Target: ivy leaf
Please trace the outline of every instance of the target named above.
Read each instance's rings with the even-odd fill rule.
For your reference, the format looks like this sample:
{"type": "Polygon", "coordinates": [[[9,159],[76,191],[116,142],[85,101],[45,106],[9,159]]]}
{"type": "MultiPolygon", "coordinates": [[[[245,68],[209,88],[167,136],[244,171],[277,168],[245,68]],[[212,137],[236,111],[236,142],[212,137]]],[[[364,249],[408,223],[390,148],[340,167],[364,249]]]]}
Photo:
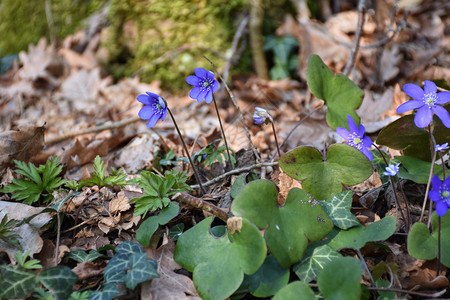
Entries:
{"type": "Polygon", "coordinates": [[[129,257],[130,263],[130,269],[127,273],[125,277],[125,286],[133,290],[134,290],[137,285],[142,282],[149,280],[153,278],[157,278],[160,276],[157,272],[157,266],[156,261],[151,259],[147,259],[145,253],[134,253],[129,257]]]}
{"type": "Polygon", "coordinates": [[[163,225],[167,223],[178,215],[179,211],[179,207],[178,203],[172,201],[169,205],[161,210],[158,215],[154,216],[148,218],[141,224],[136,233],[136,239],[142,246],[147,247],[150,245],[150,240],[156,230],[158,229],[159,225],[163,225]]]}
{"type": "Polygon", "coordinates": [[[244,218],[242,218],[242,226],[239,231],[235,231],[232,235],[229,231],[223,236],[218,238],[210,233],[210,226],[212,222],[212,217],[208,217],[193,227],[182,234],[179,238],[175,248],[174,257],[175,261],[188,271],[193,272],[193,280],[197,290],[202,299],[224,299],[228,297],[239,288],[245,274],[254,274],[263,263],[266,256],[266,247],[263,239],[257,227],[244,218]]]}
{"type": "Polygon", "coordinates": [[[48,289],[49,289],[57,300],[63,300],[68,298],[72,291],[72,287],[78,279],[78,277],[69,267],[65,266],[57,266],[45,270],[38,275],[38,280],[48,289]]]}
{"type": "Polygon", "coordinates": [[[355,111],[361,104],[363,99],[364,93],[356,84],[343,74],[334,74],[324,63],[318,55],[312,55],[308,62],[307,73],[307,79],[308,85],[312,93],[317,97],[325,101],[328,109],[326,117],[328,125],[334,130],[338,127],[347,127],[347,115],[351,116],[357,125],[359,125],[360,120],[355,111]]]}
{"type": "Polygon", "coordinates": [[[328,263],[338,257],[342,257],[342,255],[327,245],[317,246],[313,242],[307,249],[304,257],[301,262],[295,265],[293,270],[296,274],[303,282],[308,283],[314,280],[317,280],[319,273],[325,268],[328,263]]]}
{"type": "Polygon", "coordinates": [[[282,156],[279,161],[280,168],[288,175],[293,178],[299,180],[303,180],[302,185],[303,189],[310,193],[315,199],[322,200],[328,200],[336,194],[342,191],[342,184],[351,185],[357,184],[367,179],[373,172],[370,162],[362,152],[346,144],[336,144],[329,147],[326,156],[326,161],[321,153],[315,148],[307,146],[299,147],[292,150],[282,156]]]}
{"type": "Polygon", "coordinates": [[[82,250],[74,250],[76,251],[71,251],[67,257],[68,258],[70,258],[80,263],[85,262],[92,262],[96,259],[104,255],[94,250],[91,250],[88,254],[86,251],[82,250]]]}
{"type": "Polygon", "coordinates": [[[116,285],[112,283],[106,283],[102,285],[102,290],[100,291],[94,291],[89,294],[89,300],[110,300],[119,295],[119,291],[116,285]]]}
{"type": "Polygon", "coordinates": [[[319,202],[333,221],[334,225],[341,229],[348,229],[348,228],[360,225],[360,223],[356,217],[350,211],[352,203],[353,192],[349,190],[337,194],[332,197],[331,200],[323,201],[319,201],[319,202]]]}
{"type": "Polygon", "coordinates": [[[349,300],[359,300],[361,296],[361,287],[360,280],[362,273],[362,268],[359,261],[351,257],[339,257],[328,263],[326,268],[318,275],[318,281],[319,289],[325,299],[336,300],[346,299],[349,300]]]}
{"type": "Polygon", "coordinates": [[[234,215],[244,217],[248,219],[261,229],[265,229],[264,235],[268,248],[278,261],[283,268],[287,268],[301,259],[309,241],[315,241],[320,240],[328,234],[333,227],[333,223],[318,202],[313,199],[303,190],[297,188],[291,189],[286,199],[284,206],[279,208],[277,202],[277,190],[275,184],[268,180],[257,180],[249,183],[233,202],[231,210],[234,215]]]}
{"type": "Polygon", "coordinates": [[[283,288],[276,294],[272,300],[296,300],[300,299],[305,300],[315,300],[316,298],[314,293],[310,287],[305,283],[300,281],[296,281],[291,283],[283,288]]]}
{"type": "MultiPolygon", "coordinates": [[[[413,225],[408,236],[408,251],[411,256],[421,259],[431,260],[437,257],[438,251],[438,215],[434,212],[432,216],[432,235],[429,231],[426,224],[418,222],[413,225]]],[[[441,218],[441,263],[450,268],[450,250],[450,214],[448,213],[441,218]]]]}
{"type": "Polygon", "coordinates": [[[368,227],[362,226],[354,227],[350,229],[346,230],[333,229],[333,230],[327,237],[329,241],[327,244],[332,248],[337,250],[343,248],[352,248],[359,249],[363,247],[368,242],[385,240],[391,236],[395,232],[396,226],[396,221],[394,216],[387,216],[382,219],[367,226],[368,227]]]}
{"type": "Polygon", "coordinates": [[[7,266],[3,265],[1,267],[0,290],[0,299],[7,298],[5,299],[10,299],[25,298],[32,292],[35,287],[37,282],[36,275],[32,272],[26,271],[17,267],[13,266],[7,266]]]}

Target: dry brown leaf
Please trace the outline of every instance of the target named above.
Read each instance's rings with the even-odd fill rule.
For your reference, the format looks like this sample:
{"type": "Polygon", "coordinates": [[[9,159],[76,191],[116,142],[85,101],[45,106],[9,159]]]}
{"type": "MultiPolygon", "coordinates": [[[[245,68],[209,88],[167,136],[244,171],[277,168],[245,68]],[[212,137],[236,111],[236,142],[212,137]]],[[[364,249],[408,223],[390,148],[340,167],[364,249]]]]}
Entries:
{"type": "Polygon", "coordinates": [[[399,67],[403,59],[403,54],[399,52],[400,46],[397,44],[393,44],[390,48],[388,47],[383,48],[383,51],[380,62],[381,66],[380,68],[381,72],[380,76],[383,84],[393,79],[398,75],[400,70],[399,67]]]}
{"type": "Polygon", "coordinates": [[[69,170],[70,169],[76,166],[82,165],[93,161],[97,155],[104,156],[108,154],[108,143],[101,139],[96,139],[89,141],[80,141],[76,139],[72,146],[64,151],[60,161],[65,164],[69,170]]]}
{"type": "Polygon", "coordinates": [[[145,248],[147,255],[158,262],[158,271],[160,277],[143,283],[141,289],[141,299],[201,299],[197,295],[193,282],[189,277],[176,273],[173,271],[182,268],[174,261],[173,256],[175,245],[173,240],[169,239],[167,243],[156,250],[149,248],[145,248]]]}
{"type": "Polygon", "coordinates": [[[79,280],[84,280],[95,276],[102,275],[106,267],[105,267],[104,263],[100,264],[97,264],[92,262],[86,261],[87,262],[78,263],[76,267],[71,270],[77,275],[79,280]]]}
{"type": "Polygon", "coordinates": [[[45,126],[40,127],[30,126],[21,130],[13,130],[0,133],[0,169],[12,164],[12,160],[14,159],[22,161],[29,161],[30,158],[40,152],[44,146],[44,136],[45,126]]]}
{"type": "Polygon", "coordinates": [[[285,173],[283,171],[276,169],[271,175],[271,180],[277,185],[278,189],[278,205],[282,206],[283,205],[284,205],[286,199],[289,192],[292,188],[302,188],[302,186],[300,182],[290,177],[285,173]]]}
{"type": "MultiPolygon", "coordinates": [[[[41,213],[45,208],[45,207],[40,208],[20,203],[16,203],[3,201],[0,201],[0,221],[6,214],[8,217],[8,221],[13,219],[21,221],[33,215],[40,213],[30,221],[21,225],[21,226],[12,229],[13,233],[20,235],[18,239],[23,249],[30,250],[30,254],[32,255],[40,252],[43,246],[43,241],[40,235],[40,228],[50,222],[52,218],[49,212],[41,213]]],[[[14,265],[16,261],[14,255],[19,249],[8,243],[7,243],[0,239],[0,252],[6,252],[10,260],[14,265]]]]}
{"type": "Polygon", "coordinates": [[[111,214],[115,214],[118,212],[122,212],[126,211],[131,208],[128,197],[126,197],[124,192],[120,191],[117,195],[117,197],[112,199],[109,204],[109,210],[111,214]]]}

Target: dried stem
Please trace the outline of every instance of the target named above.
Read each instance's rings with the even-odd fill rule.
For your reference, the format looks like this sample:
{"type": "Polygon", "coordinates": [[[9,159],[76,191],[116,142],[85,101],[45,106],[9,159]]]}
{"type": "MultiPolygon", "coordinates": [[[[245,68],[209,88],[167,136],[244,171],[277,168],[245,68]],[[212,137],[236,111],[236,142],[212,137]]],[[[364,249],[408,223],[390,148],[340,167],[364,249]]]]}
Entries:
{"type": "Polygon", "coordinates": [[[275,142],[277,149],[279,157],[280,158],[281,158],[281,154],[280,149],[278,142],[276,131],[273,119],[271,119],[271,123],[274,135],[275,142]]]}
{"type": "Polygon", "coordinates": [[[439,276],[440,271],[441,259],[441,218],[442,217],[438,216],[438,247],[437,264],[437,270],[436,277],[439,276]]]}
{"type": "Polygon", "coordinates": [[[348,59],[346,65],[344,69],[343,74],[347,76],[350,74],[351,70],[353,67],[357,53],[359,49],[360,40],[362,35],[362,30],[365,20],[365,0],[360,0],[358,6],[358,12],[359,10],[358,18],[358,22],[355,34],[354,41],[349,58],[348,59]]]}
{"type": "MultiPolygon", "coordinates": [[[[278,162],[270,162],[268,163],[260,163],[253,165],[240,168],[236,169],[230,171],[220,175],[211,180],[204,183],[203,184],[204,186],[208,186],[220,181],[228,176],[238,174],[245,172],[248,172],[256,168],[259,168],[278,165],[278,162]]],[[[194,188],[198,188],[198,185],[192,185],[189,187],[194,188]]]]}
{"type": "Polygon", "coordinates": [[[193,162],[190,154],[185,143],[181,133],[174,117],[171,111],[168,106],[166,106],[169,113],[171,117],[173,122],[181,141],[187,156],[192,167],[197,181],[200,188],[203,194],[206,194],[206,191],[203,186],[200,180],[200,177],[195,166],[193,162]]]}
{"type": "Polygon", "coordinates": [[[230,163],[232,169],[234,169],[234,165],[231,157],[229,148],[225,134],[222,123],[220,115],[217,104],[213,93],[213,100],[216,112],[218,117],[219,123],[221,130],[222,134],[225,144],[228,156],[230,163]]]}
{"type": "Polygon", "coordinates": [[[228,214],[221,209],[214,205],[203,200],[204,199],[197,198],[191,195],[183,193],[178,193],[174,195],[172,199],[177,201],[183,203],[187,204],[196,208],[198,208],[208,212],[219,218],[225,222],[226,222],[228,218],[228,214]]]}

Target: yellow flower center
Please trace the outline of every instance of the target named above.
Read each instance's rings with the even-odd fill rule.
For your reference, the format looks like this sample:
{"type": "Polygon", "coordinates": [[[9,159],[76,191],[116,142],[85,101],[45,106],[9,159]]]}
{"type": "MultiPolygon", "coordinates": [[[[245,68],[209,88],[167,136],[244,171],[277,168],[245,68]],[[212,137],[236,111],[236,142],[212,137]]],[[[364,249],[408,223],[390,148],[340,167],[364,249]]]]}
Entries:
{"type": "Polygon", "coordinates": [[[353,142],[355,142],[353,143],[357,145],[361,143],[361,139],[359,138],[354,138],[353,142]]]}

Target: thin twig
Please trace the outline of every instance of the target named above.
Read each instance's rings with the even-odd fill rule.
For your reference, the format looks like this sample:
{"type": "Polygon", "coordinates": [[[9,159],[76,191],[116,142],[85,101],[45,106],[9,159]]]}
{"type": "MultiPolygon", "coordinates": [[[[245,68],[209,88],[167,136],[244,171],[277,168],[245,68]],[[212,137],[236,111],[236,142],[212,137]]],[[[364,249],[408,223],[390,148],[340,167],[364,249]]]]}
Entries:
{"type": "MultiPolygon", "coordinates": [[[[289,132],[282,142],[279,147],[281,149],[285,143],[293,133],[298,126],[299,126],[306,120],[315,112],[320,109],[324,106],[324,103],[323,103],[317,107],[310,112],[293,127],[289,132]]],[[[275,150],[269,161],[270,162],[272,162],[274,159],[277,153],[275,150]]]]}
{"type": "Polygon", "coordinates": [[[361,252],[358,248],[353,248],[351,249],[355,250],[366,272],[367,272],[370,279],[373,285],[376,285],[376,283],[369,269],[361,252]]]}
{"type": "Polygon", "coordinates": [[[395,288],[374,287],[373,287],[367,287],[368,290],[395,292],[398,293],[402,293],[424,297],[429,299],[433,299],[439,297],[444,294],[445,294],[447,290],[445,289],[439,292],[438,292],[431,294],[423,293],[414,291],[406,290],[395,288]]]}
{"type": "Polygon", "coordinates": [[[347,76],[349,75],[351,70],[353,67],[357,53],[359,49],[359,45],[362,34],[362,31],[365,20],[365,0],[360,0],[358,6],[358,12],[359,10],[358,18],[358,22],[355,34],[353,46],[351,50],[351,52],[344,69],[343,74],[347,76]]]}
{"type": "MultiPolygon", "coordinates": [[[[270,166],[274,166],[278,165],[278,162],[271,162],[267,163],[260,163],[253,165],[240,168],[232,170],[221,175],[216,177],[213,179],[204,183],[203,182],[203,186],[208,186],[220,181],[228,176],[245,172],[248,172],[256,168],[266,167],[270,166]]],[[[191,185],[190,187],[195,189],[199,187],[198,185],[191,185]]]]}
{"type": "Polygon", "coordinates": [[[45,141],[46,145],[58,142],[81,135],[98,132],[105,130],[112,129],[116,129],[130,124],[138,121],[141,119],[137,116],[128,118],[119,121],[105,124],[98,126],[88,128],[78,131],[69,132],[69,133],[63,135],[48,139],[45,141]]]}
{"type": "Polygon", "coordinates": [[[213,100],[215,108],[219,122],[220,127],[221,131],[223,137],[227,152],[229,161],[231,166],[231,169],[234,169],[234,165],[232,160],[228,144],[223,127],[220,115],[217,104],[213,93],[213,100]]]}
{"type": "Polygon", "coordinates": [[[226,222],[228,218],[228,214],[221,209],[214,205],[203,200],[204,199],[197,198],[191,195],[183,193],[178,193],[174,195],[172,199],[182,203],[184,203],[194,207],[197,208],[201,209],[210,213],[217,217],[226,222]]]}
{"type": "Polygon", "coordinates": [[[438,249],[437,262],[437,266],[436,277],[439,276],[440,271],[441,259],[441,218],[442,217],[438,216],[438,249]]]}
{"type": "Polygon", "coordinates": [[[247,17],[246,15],[239,25],[237,30],[233,38],[231,48],[231,52],[225,63],[224,69],[223,72],[223,77],[226,81],[227,80],[230,68],[231,68],[232,62],[233,59],[237,50],[237,47],[244,31],[247,26],[249,19],[248,15],[247,17]]]}
{"type": "Polygon", "coordinates": [[[231,90],[224,79],[220,74],[212,61],[205,56],[203,56],[212,66],[215,72],[219,77],[223,83],[226,89],[229,94],[232,101],[235,107],[238,112],[245,131],[250,144],[250,146],[254,154],[256,159],[259,163],[260,157],[256,148],[253,143],[251,139],[251,136],[248,128],[246,124],[245,125],[245,120],[243,115],[231,90]]]}
{"type": "Polygon", "coordinates": [[[58,264],[59,250],[60,238],[61,230],[60,225],[61,227],[61,222],[59,212],[57,212],[57,236],[55,248],[55,266],[59,265],[58,264]]]}

